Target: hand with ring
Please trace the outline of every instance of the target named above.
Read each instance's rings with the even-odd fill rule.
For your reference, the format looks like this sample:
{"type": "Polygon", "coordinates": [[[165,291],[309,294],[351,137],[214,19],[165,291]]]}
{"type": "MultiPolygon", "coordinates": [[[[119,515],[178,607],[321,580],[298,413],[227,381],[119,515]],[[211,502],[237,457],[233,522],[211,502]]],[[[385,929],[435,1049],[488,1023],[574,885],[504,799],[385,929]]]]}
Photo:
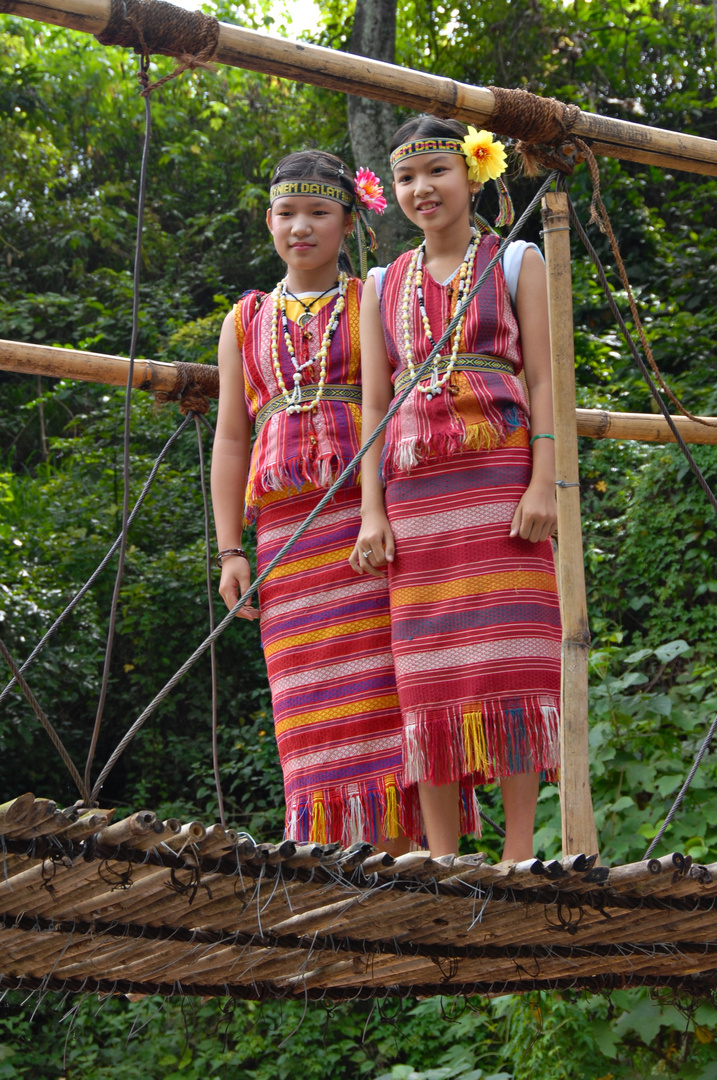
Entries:
{"type": "Polygon", "coordinates": [[[393,561],[395,548],[393,534],[385,512],[377,510],[363,516],[361,528],[349,562],[356,573],[360,574],[367,573],[376,577],[383,577],[385,573],[384,567],[393,561]]]}

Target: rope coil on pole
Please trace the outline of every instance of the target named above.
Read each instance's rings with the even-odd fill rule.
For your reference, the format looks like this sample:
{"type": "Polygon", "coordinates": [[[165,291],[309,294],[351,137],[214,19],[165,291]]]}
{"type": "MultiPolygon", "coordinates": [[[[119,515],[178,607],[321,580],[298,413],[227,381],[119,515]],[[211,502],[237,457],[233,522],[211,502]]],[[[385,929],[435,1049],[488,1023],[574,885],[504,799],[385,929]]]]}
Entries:
{"type": "Polygon", "coordinates": [[[147,78],[141,94],[146,97],[155,89],[186,71],[198,68],[209,68],[218,46],[220,26],[216,17],[201,12],[184,10],[162,0],[112,0],[110,18],[105,28],[96,38],[100,44],[132,47],[136,53],[148,59],[151,53],[170,56],[179,61],[177,67],[168,75],[151,84],[147,78]]]}
{"type": "Polygon", "coordinates": [[[155,402],[159,405],[178,400],[179,412],[185,415],[190,412],[203,416],[209,411],[209,398],[217,398],[219,391],[219,373],[216,365],[207,365],[174,361],[173,365],[177,370],[177,379],[173,390],[158,390],[154,392],[155,402]]]}

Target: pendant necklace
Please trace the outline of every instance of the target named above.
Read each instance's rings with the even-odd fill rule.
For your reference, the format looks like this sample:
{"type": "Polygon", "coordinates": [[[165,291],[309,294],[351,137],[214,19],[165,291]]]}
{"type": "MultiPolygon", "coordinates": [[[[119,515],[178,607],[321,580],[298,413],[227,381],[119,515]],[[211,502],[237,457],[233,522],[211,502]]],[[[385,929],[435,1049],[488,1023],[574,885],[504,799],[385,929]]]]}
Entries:
{"type": "Polygon", "coordinates": [[[311,320],[314,316],[311,310],[311,308],[336,288],[339,283],[335,283],[307,304],[287,288],[285,288],[285,294],[289,296],[304,308],[303,312],[296,321],[299,326],[303,329],[311,320]]]}

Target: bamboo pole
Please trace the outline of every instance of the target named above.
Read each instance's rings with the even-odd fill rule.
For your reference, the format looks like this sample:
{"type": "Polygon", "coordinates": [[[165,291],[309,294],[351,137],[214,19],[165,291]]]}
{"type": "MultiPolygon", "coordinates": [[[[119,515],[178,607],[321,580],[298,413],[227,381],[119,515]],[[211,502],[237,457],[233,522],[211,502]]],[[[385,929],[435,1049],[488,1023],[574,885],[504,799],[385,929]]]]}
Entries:
{"type": "Polygon", "coordinates": [[[0,834],[4,834],[5,830],[18,824],[22,825],[25,821],[29,813],[35,802],[35,798],[33,794],[28,792],[0,805],[0,834]]]}
{"type": "MultiPolygon", "coordinates": [[[[296,42],[220,22],[216,60],[220,63],[326,87],[345,93],[386,101],[403,107],[426,111],[442,117],[454,117],[481,126],[488,126],[496,104],[492,90],[303,42],[296,42]]],[[[717,141],[588,113],[580,112],[572,130],[577,135],[594,141],[593,150],[599,154],[717,176],[717,141]]],[[[0,0],[0,11],[94,34],[102,33],[110,18],[110,0],[0,0]]]]}
{"type": "MultiPolygon", "coordinates": [[[[0,339],[0,370],[121,386],[126,385],[130,360],[118,356],[73,350],[0,339]]],[[[602,410],[576,409],[577,434],[588,438],[665,443],[676,441],[665,419],[659,414],[619,413],[602,410]]],[[[150,392],[172,392],[176,390],[180,377],[174,364],[148,359],[135,360],[133,388],[150,392]]],[[[703,417],[698,419],[712,421],[708,425],[680,416],[673,416],[676,426],[685,441],[691,444],[717,445],[717,418],[703,417]]],[[[203,376],[203,391],[207,397],[217,397],[219,392],[218,369],[211,365],[187,364],[191,378],[195,371],[203,376]]]]}
{"type": "MultiPolygon", "coordinates": [[[[664,443],[677,441],[663,416],[657,414],[619,413],[598,410],[576,409],[577,435],[598,439],[606,438],[619,440],[664,443]]],[[[699,417],[700,420],[710,421],[709,425],[678,415],[672,417],[676,427],[685,442],[692,444],[717,445],[717,419],[708,417],[699,417]]]]}
{"type": "Polygon", "coordinates": [[[558,571],[563,629],[561,693],[561,777],[560,786],[563,856],[598,850],[589,779],[588,711],[588,655],[590,640],[584,575],[575,408],[575,379],[568,205],[565,193],[551,193],[544,197],[542,205],[547,269],[554,413],[559,545],[558,571]]]}
{"type": "MultiPolygon", "coordinates": [[[[94,353],[26,343],[0,339],[0,369],[25,374],[38,374],[56,378],[63,378],[113,385],[126,385],[130,362],[128,359],[106,354],[94,353]]],[[[142,359],[135,359],[132,384],[134,388],[153,392],[157,391],[172,392],[177,382],[177,368],[171,363],[142,359]]],[[[191,365],[206,369],[205,365],[191,365]]]]}

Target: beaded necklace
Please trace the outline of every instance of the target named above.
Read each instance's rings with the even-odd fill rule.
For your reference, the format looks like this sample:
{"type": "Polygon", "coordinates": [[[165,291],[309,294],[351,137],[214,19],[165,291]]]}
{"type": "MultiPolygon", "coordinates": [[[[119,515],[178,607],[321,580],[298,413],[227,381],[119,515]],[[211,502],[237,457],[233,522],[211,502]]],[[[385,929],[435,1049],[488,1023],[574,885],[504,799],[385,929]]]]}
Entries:
{"type": "MultiPolygon", "coordinates": [[[[481,234],[477,230],[472,237],[460,268],[455,312],[461,316],[454,332],[450,359],[444,373],[439,378],[438,357],[434,357],[430,385],[418,384],[417,389],[426,396],[429,401],[435,396],[440,395],[454,368],[457,356],[467,308],[464,308],[464,297],[469,290],[476,253],[481,241],[481,234]]],[[[427,313],[425,308],[422,288],[423,278],[423,263],[426,242],[425,238],[412,256],[407,275],[402,306],[402,316],[404,335],[404,343],[407,368],[412,377],[415,373],[416,369],[414,364],[410,330],[410,316],[412,293],[414,283],[424,331],[431,346],[435,345],[427,313]]]]}
{"type": "Polygon", "coordinates": [[[272,294],[271,357],[276,380],[280,391],[285,400],[287,413],[307,412],[316,408],[323,395],[326,379],[328,354],[332,338],[337,328],[344,308],[349,276],[346,272],[340,272],[338,276],[338,294],[332,314],[315,357],[311,358],[300,364],[295,355],[286,313],[286,277],[277,284],[272,294]],[[320,365],[318,382],[315,397],[311,402],[301,403],[301,390],[300,386],[303,370],[318,360],[320,365]],[[294,369],[293,380],[293,391],[289,392],[282,375],[279,357],[279,320],[280,312],[285,344],[294,369]]]}

